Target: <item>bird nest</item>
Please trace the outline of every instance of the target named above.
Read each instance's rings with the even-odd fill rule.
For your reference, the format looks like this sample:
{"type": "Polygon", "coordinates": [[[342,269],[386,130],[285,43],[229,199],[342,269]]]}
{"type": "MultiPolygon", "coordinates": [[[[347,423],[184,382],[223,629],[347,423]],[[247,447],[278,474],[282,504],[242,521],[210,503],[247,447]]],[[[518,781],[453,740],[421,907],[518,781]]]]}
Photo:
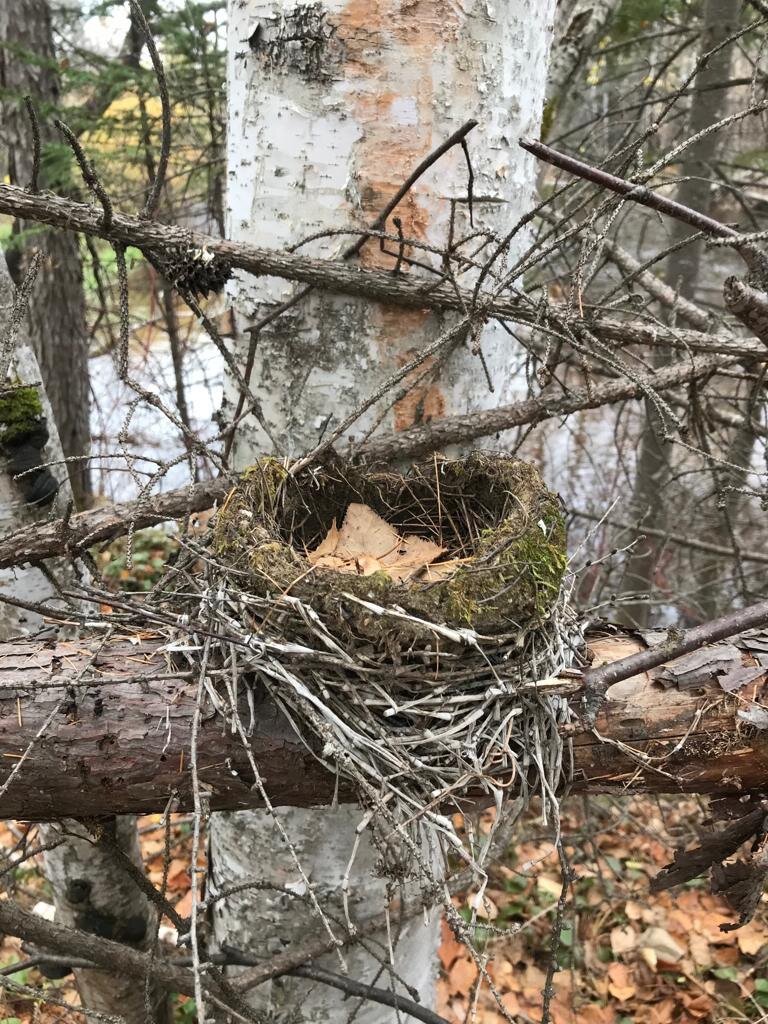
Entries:
{"type": "Polygon", "coordinates": [[[387,863],[392,868],[393,835],[405,840],[411,869],[420,862],[426,833],[479,869],[488,837],[479,846],[459,841],[446,810],[464,808],[479,796],[519,813],[535,792],[556,813],[556,791],[564,773],[561,726],[570,714],[554,678],[574,660],[579,630],[565,607],[565,528],[558,498],[546,489],[535,467],[509,457],[477,453],[456,461],[436,458],[401,473],[335,463],[293,475],[285,463],[265,458],[247,471],[215,516],[211,543],[223,582],[209,589],[200,613],[224,641],[236,641],[238,668],[266,688],[319,759],[355,786],[367,810],[366,821],[387,837],[387,863]]]}

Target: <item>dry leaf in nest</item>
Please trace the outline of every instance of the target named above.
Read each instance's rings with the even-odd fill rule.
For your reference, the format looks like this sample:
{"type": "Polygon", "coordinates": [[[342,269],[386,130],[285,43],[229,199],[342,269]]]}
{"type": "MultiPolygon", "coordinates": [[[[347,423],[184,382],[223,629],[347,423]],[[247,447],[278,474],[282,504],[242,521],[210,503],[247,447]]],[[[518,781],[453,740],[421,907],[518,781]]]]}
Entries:
{"type": "Polygon", "coordinates": [[[432,564],[447,550],[434,542],[415,535],[402,536],[369,506],[353,502],[349,506],[340,531],[334,521],[328,533],[316,549],[308,553],[308,561],[315,566],[358,575],[368,575],[382,571],[398,582],[405,582],[417,578],[421,581],[430,582],[444,578],[455,570],[461,559],[432,564]]]}

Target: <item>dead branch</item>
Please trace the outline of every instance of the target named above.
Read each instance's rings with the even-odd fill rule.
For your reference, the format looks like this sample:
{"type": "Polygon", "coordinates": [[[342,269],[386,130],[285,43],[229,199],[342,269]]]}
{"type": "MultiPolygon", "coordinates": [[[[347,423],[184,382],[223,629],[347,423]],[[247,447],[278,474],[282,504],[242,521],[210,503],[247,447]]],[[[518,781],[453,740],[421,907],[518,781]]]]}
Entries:
{"type": "Polygon", "coordinates": [[[753,332],[764,344],[768,345],[768,296],[763,292],[742,281],[735,277],[728,277],[724,283],[723,290],[724,300],[727,308],[753,332]]]}
{"type": "Polygon", "coordinates": [[[90,510],[44,524],[33,523],[9,534],[0,541],[0,567],[34,563],[57,554],[75,555],[91,547],[124,535],[131,529],[140,529],[208,509],[225,496],[231,484],[226,477],[214,479],[132,501],[90,510]]]}
{"type": "Polygon", "coordinates": [[[663,391],[713,373],[727,365],[722,357],[694,357],[674,364],[643,378],[640,384],[637,380],[621,379],[596,387],[575,389],[563,398],[553,399],[546,398],[532,399],[462,416],[448,417],[367,442],[359,451],[371,461],[389,461],[443,448],[444,446],[498,433],[515,427],[534,423],[588,409],[644,396],[646,390],[663,391]]]}
{"type": "Polygon", "coordinates": [[[576,517],[619,529],[652,536],[675,546],[679,546],[729,559],[739,559],[743,562],[753,562],[761,564],[768,564],[768,553],[752,549],[743,550],[713,543],[667,530],[648,527],[641,520],[632,523],[611,517],[607,518],[591,513],[571,510],[570,514],[576,517]]]}
{"type": "Polygon", "coordinates": [[[739,238],[739,232],[729,226],[657,193],[638,182],[632,182],[558,151],[539,141],[528,139],[519,139],[521,147],[543,161],[632,201],[678,220],[710,236],[733,239],[739,238]]]}
{"type": "Polygon", "coordinates": [[[584,679],[587,690],[596,693],[604,693],[608,687],[640,672],[648,671],[676,658],[744,631],[765,626],[768,621],[768,601],[764,601],[702,624],[686,631],[671,630],[667,642],[618,662],[589,670],[585,674],[584,679]]]}
{"type": "Polygon", "coordinates": [[[191,971],[186,968],[176,966],[165,960],[140,952],[120,943],[88,933],[77,931],[48,921],[24,910],[12,900],[1,900],[0,905],[0,932],[20,937],[25,941],[68,958],[76,957],[85,959],[105,969],[143,981],[148,976],[170,990],[194,996],[194,979],[191,971]]]}
{"type": "MultiPolygon", "coordinates": [[[[209,508],[226,495],[231,482],[222,477],[143,499],[79,513],[69,519],[25,527],[0,539],[0,568],[37,562],[64,553],[76,554],[92,546],[126,534],[131,527],[138,529],[209,508]]],[[[621,379],[597,387],[577,389],[560,399],[531,399],[490,410],[436,420],[422,426],[375,438],[354,450],[357,456],[372,462],[388,462],[438,450],[447,445],[469,441],[513,428],[643,396],[643,389],[637,381],[621,379]]],[[[663,391],[711,374],[726,365],[719,356],[693,358],[672,365],[642,380],[655,391],[663,391]]]]}
{"type": "MultiPolygon", "coordinates": [[[[142,985],[148,977],[165,989],[194,997],[196,993],[194,975],[189,968],[175,965],[172,961],[136,950],[129,946],[103,937],[62,926],[25,911],[13,899],[0,900],[0,932],[19,937],[23,940],[67,958],[81,958],[115,974],[135,978],[142,985]]],[[[247,1020],[257,1022],[261,1019],[244,1001],[229,983],[209,972],[205,983],[219,1001],[247,1020]]]]}
{"type": "Polygon", "coordinates": [[[712,316],[693,302],[681,295],[660,277],[648,270],[644,269],[642,263],[613,239],[605,237],[601,239],[601,244],[607,256],[619,267],[629,280],[633,280],[664,306],[677,312],[678,316],[687,321],[694,328],[706,333],[711,325],[712,316]]]}
{"type": "MultiPolygon", "coordinates": [[[[173,253],[191,248],[206,249],[231,265],[258,276],[275,276],[308,284],[320,288],[404,307],[459,311],[465,314],[478,308],[478,301],[473,291],[402,274],[397,276],[383,271],[360,269],[338,260],[318,259],[238,243],[182,228],[115,213],[108,231],[102,225],[102,212],[94,207],[52,194],[34,194],[15,186],[0,184],[0,213],[94,236],[155,253],[173,253]]],[[[680,331],[633,321],[628,323],[613,319],[596,318],[587,325],[601,340],[622,343],[682,345],[703,351],[734,351],[730,340],[694,331],[680,331]]],[[[515,298],[493,298],[480,294],[481,312],[488,317],[508,318],[524,324],[534,324],[537,318],[537,310],[515,298]]],[[[754,344],[754,351],[764,356],[762,348],[754,344]]],[[[580,322],[569,316],[574,325],[580,322]]]]}

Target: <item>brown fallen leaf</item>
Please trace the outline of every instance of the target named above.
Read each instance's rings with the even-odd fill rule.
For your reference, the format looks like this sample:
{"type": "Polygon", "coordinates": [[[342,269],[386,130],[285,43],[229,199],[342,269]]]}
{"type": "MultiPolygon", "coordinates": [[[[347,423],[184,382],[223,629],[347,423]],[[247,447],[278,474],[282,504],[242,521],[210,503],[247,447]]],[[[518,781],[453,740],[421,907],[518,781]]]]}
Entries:
{"type": "Polygon", "coordinates": [[[626,965],[617,962],[610,965],[608,972],[609,978],[609,991],[618,1002],[623,1002],[633,997],[637,990],[635,985],[632,980],[629,969],[626,965]]]}
{"type": "Polygon", "coordinates": [[[367,505],[352,502],[348,508],[340,530],[334,521],[327,534],[316,548],[306,554],[310,564],[344,573],[369,575],[382,570],[395,580],[404,582],[417,577],[425,582],[433,582],[444,578],[455,570],[462,560],[456,559],[433,564],[447,550],[431,540],[414,535],[401,536],[396,529],[367,505]]]}
{"type": "Polygon", "coordinates": [[[454,962],[460,957],[465,956],[467,951],[465,946],[457,940],[447,922],[444,918],[441,922],[441,941],[438,952],[440,961],[444,970],[448,971],[454,962]]]}
{"type": "Polygon", "coordinates": [[[622,927],[615,927],[611,929],[610,937],[611,950],[616,958],[635,949],[637,944],[637,933],[631,925],[627,925],[622,927]]]}
{"type": "Polygon", "coordinates": [[[612,1024],[615,1020],[615,1011],[611,1008],[595,1003],[590,1003],[579,1008],[578,1013],[578,1019],[581,1024],[612,1024]]]}
{"type": "Polygon", "coordinates": [[[696,966],[701,969],[709,968],[713,963],[713,959],[712,950],[709,943],[705,937],[693,931],[688,935],[688,942],[690,955],[696,966]]]}
{"type": "Polygon", "coordinates": [[[168,866],[167,889],[174,891],[185,890],[189,888],[191,883],[190,876],[188,870],[189,866],[187,860],[183,858],[173,858],[168,866]]]}
{"type": "Polygon", "coordinates": [[[768,933],[764,927],[753,920],[739,928],[736,932],[736,938],[738,946],[742,954],[749,955],[756,955],[760,950],[768,941],[768,933]]]}
{"type": "Polygon", "coordinates": [[[678,1016],[677,1008],[675,1000],[671,998],[667,998],[647,1007],[647,1018],[648,1024],[671,1024],[678,1016]]]}
{"type": "Polygon", "coordinates": [[[460,994],[469,992],[477,977],[478,971],[476,966],[470,959],[458,959],[453,965],[448,975],[449,992],[452,994],[460,994]]]}

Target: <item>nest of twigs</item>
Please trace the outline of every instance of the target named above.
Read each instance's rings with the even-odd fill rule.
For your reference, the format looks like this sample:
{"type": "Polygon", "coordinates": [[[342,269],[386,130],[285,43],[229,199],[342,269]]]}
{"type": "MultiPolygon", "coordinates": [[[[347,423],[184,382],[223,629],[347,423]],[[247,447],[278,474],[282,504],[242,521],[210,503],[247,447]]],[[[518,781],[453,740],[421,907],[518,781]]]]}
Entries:
{"type": "Polygon", "coordinates": [[[535,792],[556,811],[556,793],[564,769],[560,725],[568,716],[567,703],[554,692],[553,676],[573,661],[577,628],[565,609],[565,532],[560,504],[531,465],[508,457],[477,453],[460,460],[432,459],[403,473],[334,464],[291,475],[290,467],[273,459],[262,460],[247,472],[216,515],[211,544],[224,578],[220,586],[210,589],[200,612],[224,640],[237,641],[239,668],[264,686],[290,717],[297,730],[327,766],[353,782],[381,835],[406,839],[409,866],[418,872],[426,822],[430,838],[443,838],[476,867],[482,862],[482,849],[461,847],[445,809],[466,807],[461,798],[486,793],[501,810],[511,792],[517,814],[535,792]]]}

